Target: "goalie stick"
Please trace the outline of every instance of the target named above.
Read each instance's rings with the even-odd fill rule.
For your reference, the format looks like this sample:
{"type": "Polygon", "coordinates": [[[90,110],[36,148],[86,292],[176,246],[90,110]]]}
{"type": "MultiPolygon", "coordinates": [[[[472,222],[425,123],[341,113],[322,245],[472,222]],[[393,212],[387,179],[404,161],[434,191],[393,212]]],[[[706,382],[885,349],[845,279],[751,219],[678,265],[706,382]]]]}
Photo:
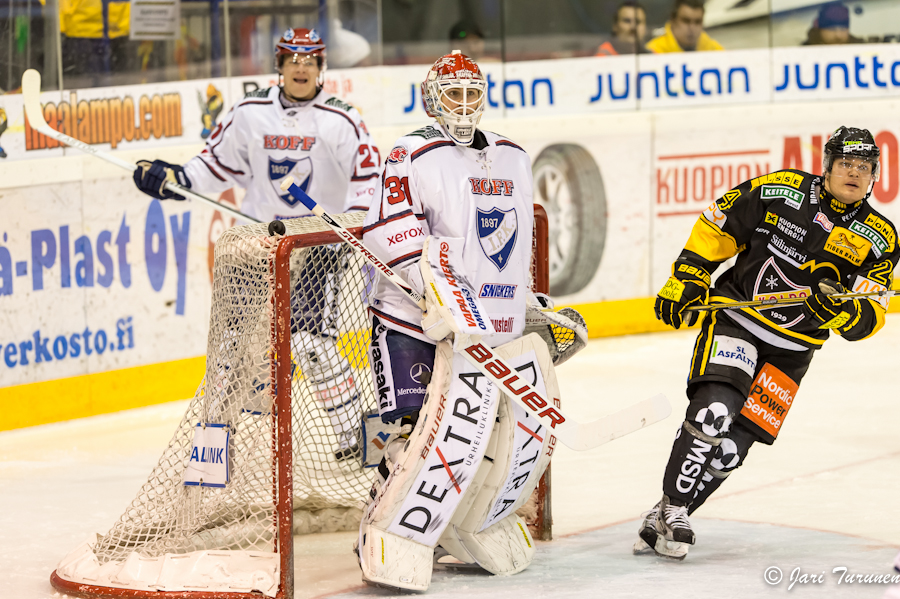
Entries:
{"type": "MultiPolygon", "coordinates": [[[[505,393],[546,426],[567,446],[574,450],[581,451],[593,448],[666,418],[671,412],[671,407],[666,397],[660,394],[593,422],[579,423],[566,416],[557,405],[543,397],[529,384],[518,377],[515,370],[510,367],[486,345],[473,342],[458,352],[481,373],[503,389],[505,393]]],[[[426,307],[424,298],[371,252],[366,246],[336,221],[298,186],[293,183],[293,178],[289,175],[281,182],[281,189],[289,192],[317,216],[321,218],[345,241],[381,272],[389,280],[405,293],[424,311],[426,307]]]]}
{"type": "MultiPolygon", "coordinates": [[[[687,307],[685,311],[706,311],[725,310],[743,308],[747,307],[751,308],[772,306],[777,305],[799,305],[805,303],[805,299],[791,298],[772,298],[772,299],[727,303],[716,303],[687,307]]],[[[875,297],[888,297],[896,295],[900,293],[900,289],[885,289],[880,291],[853,293],[844,293],[828,294],[830,297],[843,300],[848,299],[875,297]]]]}
{"type": "MultiPolygon", "coordinates": [[[[39,72],[33,69],[27,69],[22,76],[22,92],[25,113],[32,128],[44,135],[115,165],[132,173],[139,167],[132,163],[121,159],[113,155],[56,130],[49,126],[44,117],[40,102],[41,76],[39,72]]],[[[263,222],[233,208],[190,190],[172,181],[167,181],[164,188],[178,194],[210,205],[235,217],[255,223],[263,222]]]]}

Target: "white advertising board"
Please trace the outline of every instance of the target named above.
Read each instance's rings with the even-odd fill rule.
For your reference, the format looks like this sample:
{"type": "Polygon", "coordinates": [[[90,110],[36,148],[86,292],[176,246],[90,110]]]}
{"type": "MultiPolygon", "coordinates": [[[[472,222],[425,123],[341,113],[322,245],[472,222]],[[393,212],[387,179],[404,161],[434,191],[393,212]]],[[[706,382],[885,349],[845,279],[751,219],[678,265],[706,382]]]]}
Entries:
{"type": "Polygon", "coordinates": [[[129,176],[115,179],[86,180],[78,184],[41,185],[5,190],[0,200],[0,303],[4,324],[0,339],[0,387],[63,378],[197,356],[205,352],[210,290],[209,270],[206,263],[211,212],[186,203],[152,201],[136,190],[129,176]]]}
{"type": "MultiPolygon", "coordinates": [[[[595,58],[484,65],[492,83],[483,128],[508,136],[527,150],[534,164],[536,197],[548,206],[551,223],[551,279],[560,302],[578,304],[654,296],[664,281],[698,214],[718,196],[747,178],[787,167],[819,172],[822,147],[829,133],[842,124],[870,128],[883,152],[883,174],[870,201],[888,217],[900,223],[897,114],[900,100],[885,98],[900,86],[900,53],[891,46],[871,45],[814,50],[724,52],[670,57],[595,58]],[[803,89],[779,79],[779,68],[799,64],[802,80],[819,65],[819,88],[803,89]],[[609,76],[619,96],[629,74],[630,97],[605,95],[609,76]]],[[[0,336],[0,388],[204,355],[206,341],[211,243],[231,222],[194,203],[153,202],[135,189],[128,175],[109,168],[89,168],[93,158],[72,158],[78,151],[54,147],[24,124],[20,95],[0,96],[11,125],[0,140],[8,158],[0,160],[0,309],[5,326],[0,336]]],[[[184,162],[228,107],[247,91],[277,83],[272,76],[43,93],[45,116],[62,129],[112,150],[184,162]]],[[[394,138],[427,121],[418,90],[423,66],[328,71],[326,88],[359,106],[385,156],[394,138]]]]}
{"type": "MultiPolygon", "coordinates": [[[[486,119],[513,119],[640,110],[802,102],[891,98],[900,94],[900,48],[895,44],[869,44],[824,47],[768,48],[734,51],[582,58],[482,64],[488,85],[486,119]]],[[[277,84],[276,73],[253,77],[213,79],[44,93],[45,115],[51,125],[77,137],[114,148],[151,148],[203,140],[220,115],[251,89],[277,84]]],[[[419,123],[425,116],[419,88],[429,65],[329,69],[325,75],[325,89],[357,107],[370,128],[419,123]]],[[[2,161],[49,157],[64,151],[41,136],[34,136],[24,120],[20,95],[0,95],[0,108],[6,113],[9,125],[0,142],[7,156],[2,161]]]]}

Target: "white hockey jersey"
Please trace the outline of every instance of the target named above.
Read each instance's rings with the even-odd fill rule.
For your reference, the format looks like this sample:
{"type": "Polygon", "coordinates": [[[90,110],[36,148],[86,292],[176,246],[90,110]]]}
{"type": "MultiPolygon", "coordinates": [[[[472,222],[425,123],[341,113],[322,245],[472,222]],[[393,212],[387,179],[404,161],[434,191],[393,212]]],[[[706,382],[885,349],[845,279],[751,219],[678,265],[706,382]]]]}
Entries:
{"type": "MultiPolygon", "coordinates": [[[[498,334],[483,339],[493,347],[520,336],[524,328],[526,294],[529,289],[534,217],[531,162],[524,150],[509,140],[491,132],[483,132],[488,144],[483,150],[456,146],[436,122],[398,139],[387,158],[381,180],[381,198],[373,200],[366,217],[363,232],[363,242],[405,280],[410,280],[410,270],[417,269],[425,237],[429,235],[465,238],[463,258],[466,276],[478,294],[498,334]]],[[[379,277],[370,302],[370,310],[387,327],[419,339],[433,343],[421,330],[422,313],[417,305],[385,279],[379,277]]]]}
{"type": "Polygon", "coordinates": [[[215,193],[237,186],[247,190],[240,210],[262,221],[297,217],[312,214],[299,201],[280,189],[280,183],[288,175],[328,212],[335,213],[368,207],[377,188],[381,159],[359,114],[354,108],[322,90],[312,100],[285,108],[279,98],[280,87],[273,87],[252,92],[236,104],[211,134],[203,151],[184,165],[193,190],[215,193]]]}

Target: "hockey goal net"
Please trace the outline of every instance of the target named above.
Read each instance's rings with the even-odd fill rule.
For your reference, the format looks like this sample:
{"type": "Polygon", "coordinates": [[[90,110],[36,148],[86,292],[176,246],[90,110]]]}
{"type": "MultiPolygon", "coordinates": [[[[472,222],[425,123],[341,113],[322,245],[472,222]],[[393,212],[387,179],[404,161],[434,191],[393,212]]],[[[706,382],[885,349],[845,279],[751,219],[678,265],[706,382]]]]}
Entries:
{"type": "MultiPolygon", "coordinates": [[[[95,597],[190,597],[194,598],[273,597],[290,599],[293,595],[293,534],[357,529],[387,433],[377,416],[376,398],[368,368],[369,323],[366,296],[371,290],[375,272],[317,217],[286,220],[286,236],[269,237],[265,223],[228,229],[216,243],[212,302],[205,376],[165,452],[131,504],[105,535],[95,535],[64,558],[50,578],[54,588],[68,595],[95,597]]],[[[550,539],[549,472],[521,512],[537,538],[550,539]]],[[[547,218],[542,208],[535,206],[535,229],[532,274],[534,290],[547,292],[547,218]]],[[[337,215],[335,219],[361,239],[364,212],[337,215]]]]}

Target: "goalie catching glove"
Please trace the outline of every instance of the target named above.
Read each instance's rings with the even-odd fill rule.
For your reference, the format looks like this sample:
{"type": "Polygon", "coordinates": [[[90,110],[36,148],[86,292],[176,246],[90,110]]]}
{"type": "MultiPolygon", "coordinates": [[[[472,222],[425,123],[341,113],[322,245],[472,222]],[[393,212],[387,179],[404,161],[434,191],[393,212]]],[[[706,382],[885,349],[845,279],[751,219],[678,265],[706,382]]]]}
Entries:
{"type": "Polygon", "coordinates": [[[673,273],[658,294],[656,299],[654,308],[657,319],[678,330],[683,322],[688,326],[692,326],[698,318],[698,312],[684,312],[687,307],[704,303],[710,286],[711,276],[705,269],[682,260],[677,260],[673,266],[673,273]]]}
{"type": "Polygon", "coordinates": [[[572,308],[566,306],[558,311],[553,310],[554,304],[552,299],[545,294],[528,292],[526,303],[526,324],[524,334],[534,333],[538,334],[547,346],[554,366],[559,366],[577,353],[586,346],[588,338],[588,332],[585,321],[581,314],[572,308]]]}
{"type": "Polygon", "coordinates": [[[143,160],[137,162],[137,167],[133,173],[133,179],[138,189],[154,198],[163,200],[168,199],[185,200],[183,196],[165,188],[166,183],[171,181],[187,188],[191,188],[191,182],[180,165],[171,164],[160,160],[149,161],[143,160]]]}

